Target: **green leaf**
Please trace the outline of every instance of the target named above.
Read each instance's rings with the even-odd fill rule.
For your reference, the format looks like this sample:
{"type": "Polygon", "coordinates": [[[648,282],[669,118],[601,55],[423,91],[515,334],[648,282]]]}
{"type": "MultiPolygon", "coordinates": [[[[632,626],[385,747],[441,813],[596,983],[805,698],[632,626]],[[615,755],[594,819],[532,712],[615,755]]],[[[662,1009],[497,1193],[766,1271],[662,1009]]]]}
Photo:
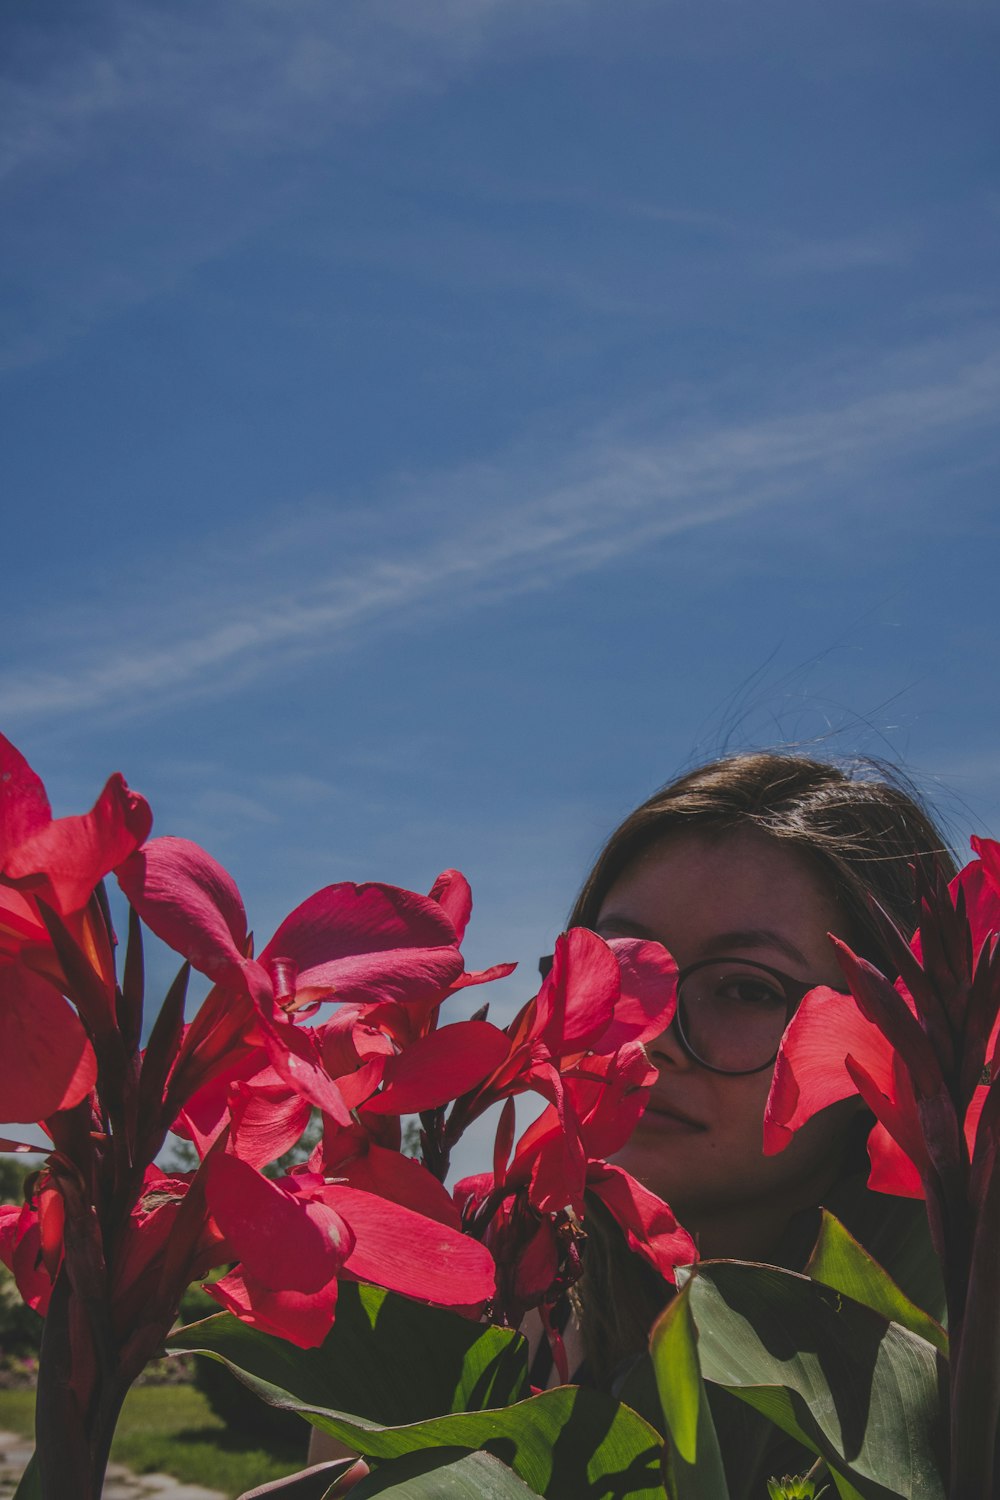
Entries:
{"type": "Polygon", "coordinates": [[[464,1453],[457,1455],[450,1449],[432,1449],[408,1455],[383,1466],[351,1490],[352,1500],[368,1500],[372,1497],[381,1497],[385,1500],[518,1500],[537,1495],[512,1470],[489,1453],[464,1453]]]}
{"type": "Polygon", "coordinates": [[[431,1308],[372,1286],[344,1282],[339,1290],[336,1323],[321,1347],[304,1351],[286,1341],[253,1329],[224,1313],[178,1330],[166,1343],[171,1353],[202,1349],[270,1387],[273,1394],[258,1393],[272,1404],[296,1409],[302,1404],[345,1411],[382,1425],[398,1425],[454,1411],[475,1410],[516,1400],[529,1392],[526,1342],[516,1333],[481,1324],[446,1310],[431,1308]]]}
{"type": "Polygon", "coordinates": [[[934,1345],[944,1356],[948,1355],[948,1335],[939,1323],[910,1300],[880,1264],[858,1242],[837,1218],[823,1209],[820,1235],[805,1271],[808,1276],[881,1313],[885,1318],[906,1328],[934,1345]]]}
{"type": "Polygon", "coordinates": [[[940,1355],[933,1344],[840,1292],[804,1276],[772,1267],[732,1262],[707,1262],[698,1267],[688,1284],[703,1376],[738,1395],[826,1462],[864,1500],[885,1500],[886,1495],[915,1500],[945,1500],[944,1437],[939,1380],[940,1355]]]}
{"type": "Polygon", "coordinates": [[[657,1321],[651,1335],[650,1350],[666,1426],[668,1441],[665,1461],[666,1487],[670,1500],[730,1500],[718,1442],[699,1365],[696,1329],[690,1312],[690,1281],[673,1299],[657,1321]]]}
{"type": "Polygon", "coordinates": [[[340,1317],[321,1350],[305,1351],[250,1329],[225,1313],[178,1332],[168,1342],[174,1352],[206,1353],[223,1361],[265,1401],[295,1410],[366,1457],[385,1461],[428,1448],[487,1449],[513,1469],[530,1488],[552,1500],[666,1500],[658,1476],[663,1439],[634,1411],[595,1391],[563,1386],[510,1406],[480,1410],[479,1399],[513,1383],[497,1377],[497,1339],[502,1363],[514,1343],[523,1362],[523,1339],[413,1304],[370,1287],[361,1287],[353,1314],[340,1317]],[[466,1360],[456,1363],[453,1352],[442,1368],[443,1351],[450,1341],[466,1348],[466,1360]],[[409,1308],[431,1319],[431,1327],[418,1320],[425,1336],[414,1340],[409,1308]],[[473,1409],[429,1416],[427,1408],[453,1406],[466,1399],[473,1409]]]}

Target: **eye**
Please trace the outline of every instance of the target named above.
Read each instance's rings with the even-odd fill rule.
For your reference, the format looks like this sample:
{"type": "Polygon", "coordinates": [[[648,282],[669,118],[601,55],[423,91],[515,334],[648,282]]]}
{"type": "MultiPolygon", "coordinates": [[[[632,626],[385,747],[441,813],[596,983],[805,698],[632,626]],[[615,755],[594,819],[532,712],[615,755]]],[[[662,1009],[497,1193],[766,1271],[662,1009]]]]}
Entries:
{"type": "Polygon", "coordinates": [[[786,1000],[784,992],[777,983],[759,975],[732,973],[721,976],[714,988],[714,998],[719,1002],[750,1009],[785,1008],[786,1000]]]}

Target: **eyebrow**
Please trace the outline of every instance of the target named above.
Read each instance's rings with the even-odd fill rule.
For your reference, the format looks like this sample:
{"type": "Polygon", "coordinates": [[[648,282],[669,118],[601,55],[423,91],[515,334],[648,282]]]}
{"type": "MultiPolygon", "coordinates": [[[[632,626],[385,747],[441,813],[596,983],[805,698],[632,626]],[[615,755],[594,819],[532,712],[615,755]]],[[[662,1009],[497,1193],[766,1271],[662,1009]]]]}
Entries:
{"type": "MultiPolygon", "coordinates": [[[[764,928],[750,928],[729,931],[715,935],[703,945],[702,952],[704,957],[731,956],[735,950],[771,948],[781,952],[804,968],[809,968],[809,960],[791,940],[776,930],[764,928]]],[[[658,935],[644,925],[626,917],[610,913],[602,918],[597,928],[599,933],[607,931],[653,941],[663,941],[658,935]]]]}

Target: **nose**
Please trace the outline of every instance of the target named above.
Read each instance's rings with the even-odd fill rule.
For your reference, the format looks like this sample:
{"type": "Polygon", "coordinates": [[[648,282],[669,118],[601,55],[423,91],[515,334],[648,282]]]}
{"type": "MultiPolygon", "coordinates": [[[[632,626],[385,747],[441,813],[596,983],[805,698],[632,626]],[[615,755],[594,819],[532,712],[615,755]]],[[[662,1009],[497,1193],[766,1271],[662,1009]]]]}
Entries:
{"type": "Polygon", "coordinates": [[[658,1067],[674,1070],[682,1069],[687,1070],[693,1066],[692,1060],[683,1046],[678,1031],[676,1018],[668,1028],[653,1040],[649,1045],[650,1058],[658,1067]]]}

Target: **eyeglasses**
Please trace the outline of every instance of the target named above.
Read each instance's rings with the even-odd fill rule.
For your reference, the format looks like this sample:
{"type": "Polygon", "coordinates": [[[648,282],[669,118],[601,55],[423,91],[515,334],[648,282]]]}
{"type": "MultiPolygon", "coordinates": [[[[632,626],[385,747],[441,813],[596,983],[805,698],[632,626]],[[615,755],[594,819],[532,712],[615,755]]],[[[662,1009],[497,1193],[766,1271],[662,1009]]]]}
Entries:
{"type": "MultiPolygon", "coordinates": [[[[688,1056],[708,1070],[732,1076],[755,1074],[773,1065],[785,1027],[805,994],[816,987],[816,981],[800,981],[768,965],[740,958],[722,957],[702,960],[678,972],[675,1025],[680,1043],[688,1056]]],[[[549,955],[538,962],[543,979],[553,964],[549,955]]]]}
{"type": "Polygon", "coordinates": [[[785,1027],[804,995],[817,986],[815,981],[800,981],[767,965],[740,958],[721,957],[699,961],[678,973],[676,1024],[677,1035],[689,1057],[710,1070],[729,1075],[749,1075],[773,1066],[785,1027]]]}

